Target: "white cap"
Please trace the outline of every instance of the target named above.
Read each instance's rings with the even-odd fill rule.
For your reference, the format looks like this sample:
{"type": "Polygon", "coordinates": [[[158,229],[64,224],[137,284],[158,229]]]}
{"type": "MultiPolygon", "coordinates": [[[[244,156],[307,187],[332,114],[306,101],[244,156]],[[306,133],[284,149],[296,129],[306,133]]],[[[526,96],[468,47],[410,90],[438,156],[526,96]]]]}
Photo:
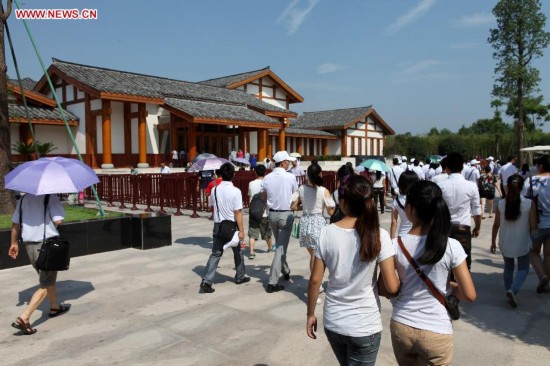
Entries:
{"type": "Polygon", "coordinates": [[[407,157],[406,156],[402,156],[401,159],[403,161],[407,161],[407,157]]]}
{"type": "Polygon", "coordinates": [[[485,160],[489,160],[492,161],[495,159],[491,156],[490,156],[485,160]]]}
{"type": "Polygon", "coordinates": [[[279,151],[273,156],[273,160],[277,163],[279,163],[286,160],[289,161],[294,161],[297,159],[295,158],[290,156],[287,152],[288,151],[279,151]]]}
{"type": "Polygon", "coordinates": [[[415,158],[411,158],[410,161],[412,164],[415,160],[415,158]]]}
{"type": "Polygon", "coordinates": [[[471,165],[478,164],[481,162],[475,159],[472,159],[470,162],[471,165]]]}

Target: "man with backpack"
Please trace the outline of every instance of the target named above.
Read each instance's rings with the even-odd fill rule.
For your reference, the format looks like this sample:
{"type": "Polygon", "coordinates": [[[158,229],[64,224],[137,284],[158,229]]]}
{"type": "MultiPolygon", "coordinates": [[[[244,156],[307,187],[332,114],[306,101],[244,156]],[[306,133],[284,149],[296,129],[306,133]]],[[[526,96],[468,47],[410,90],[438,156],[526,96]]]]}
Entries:
{"type": "Polygon", "coordinates": [[[261,239],[266,241],[268,249],[267,252],[270,253],[273,251],[272,246],[272,232],[268,217],[266,206],[261,193],[262,186],[266,171],[266,167],[263,165],[258,165],[254,167],[256,179],[249,183],[248,193],[250,202],[249,207],[249,228],[248,232],[249,244],[249,254],[248,258],[252,261],[255,257],[255,253],[254,249],[255,241],[259,239],[261,233],[261,239]]]}

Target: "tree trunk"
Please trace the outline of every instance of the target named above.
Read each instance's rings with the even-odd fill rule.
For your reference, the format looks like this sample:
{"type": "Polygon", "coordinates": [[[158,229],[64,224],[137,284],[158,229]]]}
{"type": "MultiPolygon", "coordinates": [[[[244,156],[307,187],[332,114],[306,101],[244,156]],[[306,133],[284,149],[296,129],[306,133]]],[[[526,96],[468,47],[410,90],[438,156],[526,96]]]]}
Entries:
{"type": "Polygon", "coordinates": [[[0,214],[10,214],[14,211],[15,205],[14,192],[4,189],[4,177],[11,169],[11,144],[8,108],[7,77],[6,73],[7,69],[5,57],[5,50],[4,27],[5,22],[11,11],[11,1],[8,1],[8,8],[5,13],[2,5],[0,8],[1,11],[0,16],[0,214]]]}

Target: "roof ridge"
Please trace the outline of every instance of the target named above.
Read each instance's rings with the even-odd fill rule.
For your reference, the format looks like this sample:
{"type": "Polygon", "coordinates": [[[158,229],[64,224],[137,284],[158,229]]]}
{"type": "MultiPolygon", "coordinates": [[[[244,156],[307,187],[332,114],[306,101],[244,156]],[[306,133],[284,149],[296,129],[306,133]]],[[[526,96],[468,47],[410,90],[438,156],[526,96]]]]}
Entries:
{"type": "Polygon", "coordinates": [[[257,70],[248,71],[230,75],[223,76],[209,79],[200,81],[196,83],[204,83],[210,81],[216,80],[233,77],[246,74],[263,71],[266,70],[270,70],[270,66],[269,65],[265,67],[257,70]]]}
{"type": "Polygon", "coordinates": [[[359,107],[343,108],[336,109],[332,109],[319,111],[305,112],[303,112],[304,116],[306,114],[312,113],[329,112],[339,111],[346,110],[360,109],[371,108],[372,108],[372,105],[368,105],[370,106],[359,107]]]}
{"type": "Polygon", "coordinates": [[[85,67],[107,71],[111,71],[140,76],[150,77],[160,79],[185,83],[190,84],[198,84],[193,82],[165,77],[148,74],[120,70],[104,67],[95,66],[77,63],[76,62],[64,61],[56,58],[52,58],[53,63],[61,63],[85,67]]]}

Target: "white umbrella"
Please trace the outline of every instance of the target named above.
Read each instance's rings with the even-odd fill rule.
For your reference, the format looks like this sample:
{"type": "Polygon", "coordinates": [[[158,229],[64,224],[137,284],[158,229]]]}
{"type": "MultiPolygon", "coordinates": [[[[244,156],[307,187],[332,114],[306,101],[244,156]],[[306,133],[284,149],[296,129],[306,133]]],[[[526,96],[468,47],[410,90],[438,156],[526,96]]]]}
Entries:
{"type": "Polygon", "coordinates": [[[188,172],[196,172],[208,170],[216,170],[220,168],[223,164],[228,163],[229,163],[229,160],[222,158],[207,158],[198,161],[193,164],[188,170],[188,172]]]}

